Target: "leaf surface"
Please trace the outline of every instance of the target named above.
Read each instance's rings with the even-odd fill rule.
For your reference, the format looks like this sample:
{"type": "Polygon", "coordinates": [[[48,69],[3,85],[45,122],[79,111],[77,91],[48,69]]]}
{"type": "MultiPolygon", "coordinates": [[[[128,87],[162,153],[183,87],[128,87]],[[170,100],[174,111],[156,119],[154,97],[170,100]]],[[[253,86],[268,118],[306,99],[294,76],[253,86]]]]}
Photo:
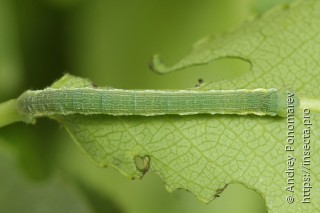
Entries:
{"type": "MultiPolygon", "coordinates": [[[[169,191],[182,188],[192,192],[200,199],[207,202],[217,197],[229,183],[239,182],[260,193],[265,199],[269,212],[309,212],[320,211],[317,202],[320,198],[320,169],[317,165],[320,159],[317,141],[319,137],[320,115],[311,111],[311,136],[310,150],[311,204],[301,204],[303,192],[303,174],[301,165],[303,158],[303,143],[302,134],[304,127],[302,110],[295,109],[295,142],[292,146],[295,150],[291,152],[284,151],[287,144],[287,118],[265,116],[207,115],[178,116],[180,115],[147,117],[139,116],[124,116],[118,117],[105,115],[83,116],[85,115],[57,116],[53,117],[64,125],[76,143],[100,166],[113,166],[130,178],[141,177],[148,171],[154,172],[162,177],[169,191]],[[287,183],[288,157],[294,156],[294,194],[286,191],[287,183]],[[294,204],[288,204],[285,198],[291,194],[295,199],[294,204]]],[[[273,9],[258,19],[246,23],[238,29],[219,36],[205,38],[195,45],[191,53],[172,66],[161,64],[158,56],[154,58],[153,68],[162,73],[169,72],[189,66],[208,63],[223,57],[236,57],[250,62],[251,70],[245,74],[232,80],[206,84],[200,88],[229,89],[243,88],[247,89],[260,88],[291,88],[299,98],[304,97],[315,99],[319,97],[320,68],[319,64],[320,50],[320,2],[315,0],[293,2],[294,3],[273,9]]],[[[93,85],[88,81],[70,76],[66,76],[53,87],[84,87],[93,85]]]]}

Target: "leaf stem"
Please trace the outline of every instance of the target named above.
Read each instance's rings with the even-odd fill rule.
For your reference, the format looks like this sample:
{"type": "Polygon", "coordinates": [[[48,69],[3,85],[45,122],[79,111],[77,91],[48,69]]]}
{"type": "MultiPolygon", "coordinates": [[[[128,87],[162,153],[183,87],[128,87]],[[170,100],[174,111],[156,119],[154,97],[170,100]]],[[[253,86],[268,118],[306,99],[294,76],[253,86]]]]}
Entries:
{"type": "Polygon", "coordinates": [[[313,112],[320,113],[320,100],[316,99],[311,99],[305,98],[300,100],[300,108],[303,109],[308,109],[313,112]]]}
{"type": "Polygon", "coordinates": [[[14,99],[1,103],[0,104],[0,127],[2,127],[10,124],[16,122],[20,121],[24,121],[24,119],[22,115],[18,113],[17,108],[17,100],[15,99],[14,99]]]}

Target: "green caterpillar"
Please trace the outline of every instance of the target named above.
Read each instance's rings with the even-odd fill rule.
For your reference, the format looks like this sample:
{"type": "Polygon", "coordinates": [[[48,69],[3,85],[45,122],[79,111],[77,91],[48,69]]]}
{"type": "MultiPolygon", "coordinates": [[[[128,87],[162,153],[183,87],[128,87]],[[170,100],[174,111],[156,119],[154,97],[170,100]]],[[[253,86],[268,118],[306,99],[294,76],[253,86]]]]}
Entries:
{"type": "Polygon", "coordinates": [[[250,114],[261,115],[280,116],[285,117],[287,114],[287,90],[263,89],[262,88],[250,90],[246,89],[228,90],[134,90],[112,89],[86,88],[75,88],[57,89],[47,88],[47,89],[35,91],[25,91],[18,99],[18,111],[25,116],[32,118],[57,114],[67,115],[76,113],[85,115],[98,114],[105,114],[117,116],[135,115],[150,116],[170,114],[186,115],[197,114],[230,114],[245,115],[250,114]]]}

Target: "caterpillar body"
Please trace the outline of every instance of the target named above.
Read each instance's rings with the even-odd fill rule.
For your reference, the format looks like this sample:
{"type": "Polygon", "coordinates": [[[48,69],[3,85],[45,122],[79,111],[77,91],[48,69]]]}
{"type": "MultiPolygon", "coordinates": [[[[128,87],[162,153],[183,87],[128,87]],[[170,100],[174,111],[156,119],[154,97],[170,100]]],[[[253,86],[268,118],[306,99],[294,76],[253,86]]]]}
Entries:
{"type": "Polygon", "coordinates": [[[85,88],[72,88],[58,89],[48,88],[43,90],[27,91],[22,94],[18,99],[18,111],[25,116],[32,118],[50,115],[61,114],[61,115],[80,114],[88,115],[95,114],[105,114],[117,116],[135,115],[148,116],[152,116],[170,114],[186,115],[197,114],[229,114],[246,115],[248,114],[278,116],[286,116],[287,106],[287,91],[279,90],[273,88],[267,89],[260,88],[251,90],[246,89],[228,90],[135,90],[113,89],[85,88]]]}

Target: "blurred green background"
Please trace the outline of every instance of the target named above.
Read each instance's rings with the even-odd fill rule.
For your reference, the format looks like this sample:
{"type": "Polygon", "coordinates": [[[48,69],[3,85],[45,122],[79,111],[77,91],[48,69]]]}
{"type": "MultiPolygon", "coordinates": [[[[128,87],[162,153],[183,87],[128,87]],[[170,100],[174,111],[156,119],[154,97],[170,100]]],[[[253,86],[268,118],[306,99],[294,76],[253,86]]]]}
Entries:
{"type": "MultiPolygon", "coordinates": [[[[167,63],[173,63],[189,51],[194,42],[208,35],[215,35],[239,26],[244,21],[254,16],[258,16],[272,6],[281,2],[290,2],[282,0],[203,0],[199,1],[139,0],[134,1],[110,0],[0,0],[0,102],[16,97],[26,89],[40,89],[46,87],[65,73],[69,73],[90,79],[98,85],[122,88],[168,88],[173,89],[190,88],[197,84],[197,79],[202,78],[206,82],[216,81],[233,78],[249,70],[249,64],[243,61],[234,59],[224,59],[202,66],[192,68],[166,75],[159,75],[149,70],[148,64],[153,54],[160,53],[167,63]]],[[[76,146],[64,130],[54,121],[47,119],[40,119],[35,126],[19,123],[0,129],[0,212],[127,212],[131,213],[156,212],[266,212],[265,202],[260,195],[238,184],[230,184],[221,197],[208,204],[202,203],[190,193],[183,190],[168,193],[162,181],[156,174],[147,173],[142,180],[130,180],[111,168],[105,169],[96,167],[76,146]]]]}

